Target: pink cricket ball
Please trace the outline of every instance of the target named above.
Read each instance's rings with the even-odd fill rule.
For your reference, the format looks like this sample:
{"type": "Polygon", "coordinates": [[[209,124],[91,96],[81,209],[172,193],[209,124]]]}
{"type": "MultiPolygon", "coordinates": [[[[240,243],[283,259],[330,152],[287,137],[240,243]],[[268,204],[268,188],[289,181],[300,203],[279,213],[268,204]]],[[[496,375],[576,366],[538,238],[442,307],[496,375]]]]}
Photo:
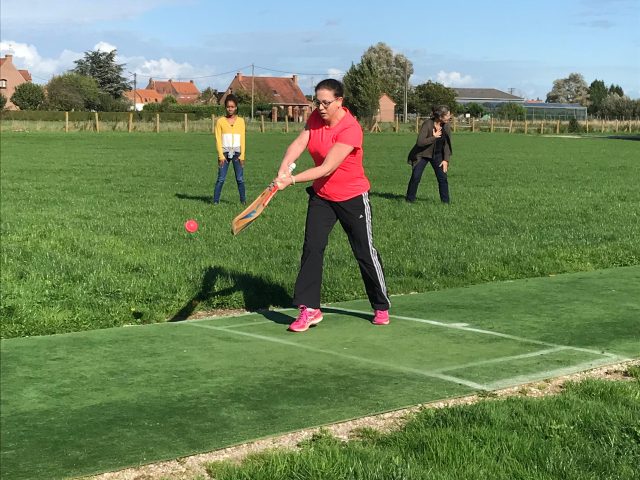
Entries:
{"type": "Polygon", "coordinates": [[[186,230],[190,233],[195,233],[198,229],[198,224],[196,220],[190,219],[185,222],[184,226],[186,230]]]}

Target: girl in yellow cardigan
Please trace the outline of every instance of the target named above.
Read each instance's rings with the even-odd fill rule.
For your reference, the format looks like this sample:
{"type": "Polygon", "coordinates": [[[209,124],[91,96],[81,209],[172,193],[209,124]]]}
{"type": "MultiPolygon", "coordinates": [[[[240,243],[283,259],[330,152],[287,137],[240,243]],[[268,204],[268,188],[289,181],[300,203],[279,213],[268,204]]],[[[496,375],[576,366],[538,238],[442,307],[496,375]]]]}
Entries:
{"type": "Polygon", "coordinates": [[[218,160],[218,177],[215,185],[213,203],[215,205],[219,204],[221,193],[226,177],[228,169],[230,163],[233,163],[235,175],[241,203],[246,205],[246,199],[243,172],[245,157],[245,123],[243,118],[237,116],[237,108],[238,102],[236,97],[232,93],[225,98],[226,116],[218,119],[215,128],[215,132],[218,160]]]}

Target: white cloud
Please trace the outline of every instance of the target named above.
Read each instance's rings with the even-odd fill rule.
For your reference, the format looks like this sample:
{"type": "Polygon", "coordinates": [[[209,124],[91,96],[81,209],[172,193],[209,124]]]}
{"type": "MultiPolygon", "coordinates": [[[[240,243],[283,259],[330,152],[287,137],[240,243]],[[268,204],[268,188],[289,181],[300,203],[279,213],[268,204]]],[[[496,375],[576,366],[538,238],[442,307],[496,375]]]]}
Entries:
{"type": "Polygon", "coordinates": [[[436,80],[444,85],[448,87],[461,87],[472,84],[474,82],[473,78],[469,75],[463,75],[458,72],[446,72],[442,70],[438,72],[436,80]]]}
{"type": "Polygon", "coordinates": [[[93,50],[96,51],[104,52],[108,53],[114,50],[117,50],[117,47],[113,45],[108,43],[109,42],[100,41],[95,45],[93,50]]]}
{"type": "Polygon", "coordinates": [[[198,75],[197,71],[190,63],[179,63],[172,59],[165,58],[161,58],[157,60],[144,60],[134,69],[138,74],[151,77],[158,79],[183,79],[192,78],[198,75]]]}
{"type": "Polygon", "coordinates": [[[16,67],[20,69],[27,69],[35,79],[36,83],[47,82],[52,75],[61,73],[74,67],[74,61],[82,57],[82,53],[75,52],[64,49],[57,58],[43,58],[38,52],[37,48],[33,45],[8,40],[0,42],[0,55],[12,54],[14,58],[13,62],[16,67]]]}

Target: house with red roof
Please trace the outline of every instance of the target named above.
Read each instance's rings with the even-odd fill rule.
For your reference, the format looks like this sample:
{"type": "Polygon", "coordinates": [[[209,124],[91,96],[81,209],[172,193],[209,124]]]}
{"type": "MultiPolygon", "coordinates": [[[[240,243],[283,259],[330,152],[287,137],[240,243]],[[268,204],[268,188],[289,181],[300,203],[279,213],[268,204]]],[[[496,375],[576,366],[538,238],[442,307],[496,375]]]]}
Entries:
{"type": "Polygon", "coordinates": [[[170,79],[167,81],[156,81],[151,78],[145,90],[153,90],[164,97],[168,95],[174,96],[179,104],[191,104],[196,102],[200,95],[200,91],[199,91],[192,79],[188,82],[174,81],[170,79]]]}
{"type": "Polygon", "coordinates": [[[312,109],[312,103],[304,95],[298,84],[298,78],[296,74],[291,77],[266,77],[246,76],[239,72],[236,75],[222,97],[219,103],[223,104],[227,96],[231,93],[236,93],[243,91],[250,95],[253,90],[254,98],[258,97],[264,100],[272,106],[272,117],[275,121],[279,117],[286,115],[292,120],[301,122],[307,119],[312,109]]]}
{"type": "Polygon", "coordinates": [[[5,108],[11,110],[16,110],[17,108],[10,100],[17,86],[23,83],[32,81],[32,77],[28,70],[18,69],[13,63],[13,55],[7,54],[4,58],[0,58],[0,92],[6,97],[7,101],[5,108]]]}
{"type": "Polygon", "coordinates": [[[136,111],[142,111],[145,104],[152,103],[161,103],[164,97],[164,96],[151,89],[138,89],[136,90],[126,91],[122,94],[133,104],[136,111]]]}

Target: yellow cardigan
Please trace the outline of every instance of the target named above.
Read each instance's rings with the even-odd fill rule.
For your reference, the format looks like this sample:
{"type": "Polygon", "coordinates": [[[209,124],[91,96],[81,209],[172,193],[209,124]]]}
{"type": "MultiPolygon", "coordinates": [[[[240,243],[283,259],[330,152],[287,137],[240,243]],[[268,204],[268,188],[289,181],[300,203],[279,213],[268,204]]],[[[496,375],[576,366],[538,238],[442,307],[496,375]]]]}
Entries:
{"type": "Polygon", "coordinates": [[[243,118],[238,116],[235,120],[234,124],[230,125],[226,117],[221,117],[216,121],[215,130],[216,143],[219,161],[228,158],[229,153],[239,152],[239,159],[245,161],[245,123],[243,118]]]}

